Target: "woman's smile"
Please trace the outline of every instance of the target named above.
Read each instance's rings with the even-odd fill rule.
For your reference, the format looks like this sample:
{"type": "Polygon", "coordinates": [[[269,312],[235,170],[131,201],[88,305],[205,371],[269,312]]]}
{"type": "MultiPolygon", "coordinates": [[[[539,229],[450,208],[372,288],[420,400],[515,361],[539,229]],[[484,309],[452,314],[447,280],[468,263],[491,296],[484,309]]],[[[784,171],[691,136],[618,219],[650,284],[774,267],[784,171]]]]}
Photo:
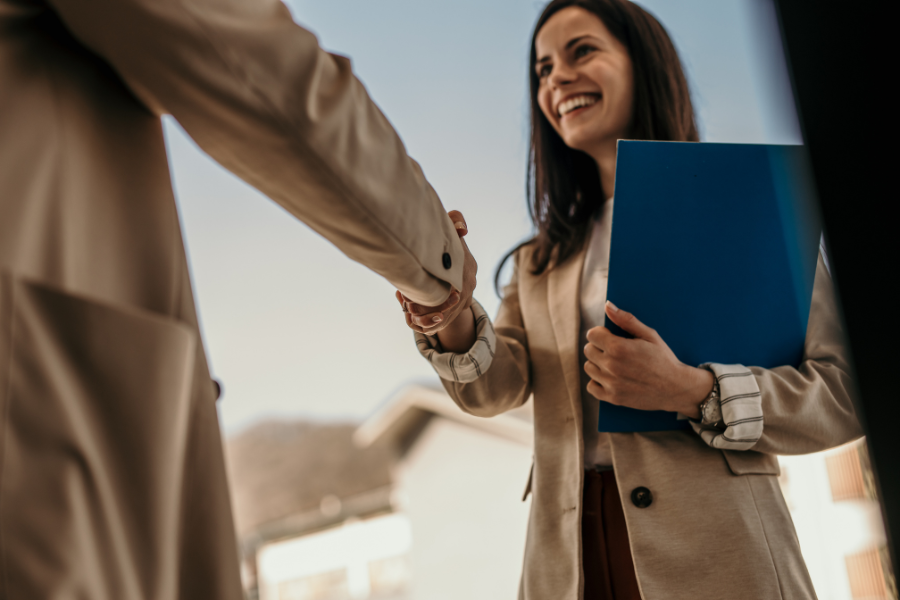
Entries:
{"type": "Polygon", "coordinates": [[[602,98],[602,94],[583,94],[572,95],[564,99],[558,103],[557,114],[561,121],[565,119],[582,113],[589,108],[597,104],[602,98]]]}

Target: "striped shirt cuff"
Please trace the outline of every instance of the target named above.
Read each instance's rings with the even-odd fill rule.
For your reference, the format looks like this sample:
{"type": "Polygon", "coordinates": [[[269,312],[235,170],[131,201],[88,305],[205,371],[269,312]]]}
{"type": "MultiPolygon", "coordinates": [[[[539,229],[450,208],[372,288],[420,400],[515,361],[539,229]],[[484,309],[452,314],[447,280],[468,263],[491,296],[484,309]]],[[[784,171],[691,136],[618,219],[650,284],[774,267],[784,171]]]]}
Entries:
{"type": "Polygon", "coordinates": [[[691,424],[694,429],[710,447],[725,450],[749,450],[758,442],[763,432],[764,420],[761,402],[761,393],[756,379],[751,371],[742,365],[723,365],[714,363],[701,366],[712,372],[720,385],[720,407],[725,430],[691,420],[691,424]]]}
{"type": "Polygon", "coordinates": [[[420,352],[430,363],[440,377],[445,380],[461,383],[468,383],[474,381],[483,375],[491,366],[496,346],[496,336],[491,322],[483,308],[477,301],[473,301],[471,308],[475,318],[476,334],[476,341],[467,353],[461,354],[443,352],[437,337],[415,333],[416,344],[420,352]]]}

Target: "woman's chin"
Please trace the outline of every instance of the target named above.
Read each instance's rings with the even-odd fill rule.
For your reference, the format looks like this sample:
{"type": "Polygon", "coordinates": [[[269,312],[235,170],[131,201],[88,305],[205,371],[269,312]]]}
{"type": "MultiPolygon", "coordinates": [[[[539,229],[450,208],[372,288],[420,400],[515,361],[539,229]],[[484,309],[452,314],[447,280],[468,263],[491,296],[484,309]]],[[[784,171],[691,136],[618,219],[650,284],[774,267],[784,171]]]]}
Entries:
{"type": "Polygon", "coordinates": [[[596,136],[584,135],[570,135],[563,138],[565,143],[569,148],[587,153],[592,154],[591,150],[602,144],[602,139],[598,139],[596,136]]]}
{"type": "Polygon", "coordinates": [[[570,148],[581,151],[593,156],[604,153],[604,148],[610,148],[615,149],[616,143],[621,136],[613,136],[609,135],[605,132],[602,133],[594,131],[571,131],[562,136],[564,143],[570,148]]]}

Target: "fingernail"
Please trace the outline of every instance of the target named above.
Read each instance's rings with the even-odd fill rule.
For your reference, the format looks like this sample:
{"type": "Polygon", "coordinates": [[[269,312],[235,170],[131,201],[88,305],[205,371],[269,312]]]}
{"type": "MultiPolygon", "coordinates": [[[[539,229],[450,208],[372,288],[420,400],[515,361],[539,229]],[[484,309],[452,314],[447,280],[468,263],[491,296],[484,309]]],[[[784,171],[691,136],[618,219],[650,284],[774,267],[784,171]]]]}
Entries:
{"type": "Polygon", "coordinates": [[[432,321],[436,323],[438,323],[442,322],[443,319],[442,316],[438,315],[438,316],[433,317],[432,321]]]}
{"type": "Polygon", "coordinates": [[[613,303],[610,301],[608,299],[606,303],[613,313],[617,313],[619,310],[617,306],[613,303]]]}
{"type": "Polygon", "coordinates": [[[456,229],[467,229],[465,223],[464,223],[460,221],[453,222],[456,229]]]}

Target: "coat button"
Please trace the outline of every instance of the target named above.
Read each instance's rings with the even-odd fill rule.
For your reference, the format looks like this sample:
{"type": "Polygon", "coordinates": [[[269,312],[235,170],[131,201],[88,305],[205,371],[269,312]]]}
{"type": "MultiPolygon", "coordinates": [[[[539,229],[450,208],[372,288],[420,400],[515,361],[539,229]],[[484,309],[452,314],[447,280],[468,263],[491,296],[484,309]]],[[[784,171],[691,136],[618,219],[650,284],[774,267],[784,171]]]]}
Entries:
{"type": "Polygon", "coordinates": [[[449,253],[444,253],[442,257],[442,263],[445,269],[450,269],[452,265],[452,262],[451,257],[449,253]]]}
{"type": "Polygon", "coordinates": [[[215,397],[216,402],[221,398],[222,392],[222,387],[219,381],[213,378],[212,381],[215,397]]]}
{"type": "Polygon", "coordinates": [[[644,487],[636,487],[631,493],[631,499],[634,505],[639,508],[648,508],[652,503],[653,499],[652,494],[648,488],[644,487]]]}

